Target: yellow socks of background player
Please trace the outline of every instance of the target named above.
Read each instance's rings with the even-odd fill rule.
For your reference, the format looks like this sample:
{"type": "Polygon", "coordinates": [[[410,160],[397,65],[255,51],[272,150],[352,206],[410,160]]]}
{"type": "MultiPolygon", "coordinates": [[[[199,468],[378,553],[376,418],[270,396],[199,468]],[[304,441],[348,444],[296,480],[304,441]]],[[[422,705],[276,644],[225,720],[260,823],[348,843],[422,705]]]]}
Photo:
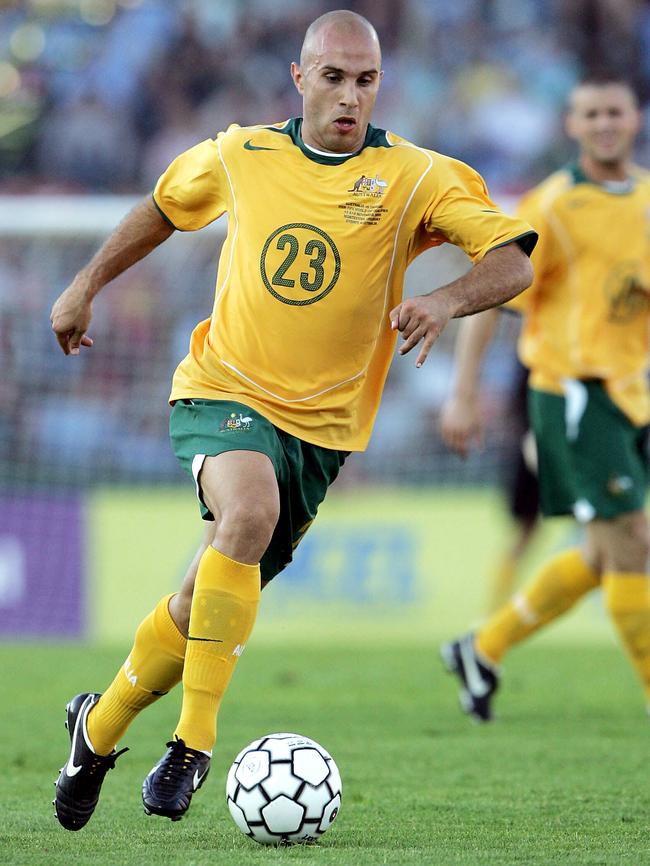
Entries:
{"type": "Polygon", "coordinates": [[[210,752],[216,739],[216,719],[219,707],[237,661],[244,649],[254,624],[259,602],[261,585],[259,565],[248,565],[233,560],[209,546],[201,558],[197,575],[191,608],[187,647],[183,677],[183,706],[175,735],[191,748],[210,752]]]}
{"type": "Polygon", "coordinates": [[[615,624],[626,649],[642,681],[647,701],[650,706],[650,583],[646,573],[621,573],[609,572],[604,575],[603,585],[605,604],[615,624]]]}
{"type": "Polygon", "coordinates": [[[171,617],[168,606],[172,595],[168,595],[161,600],[153,611],[145,618],[137,629],[133,648],[114,680],[88,716],[88,735],[97,753],[101,755],[109,754],[138,713],[176,685],[182,679],[186,641],[171,617]]]}
{"type": "Polygon", "coordinates": [[[477,633],[475,641],[476,649],[489,661],[498,663],[508,649],[569,609],[585,594],[598,586],[599,577],[585,562],[579,550],[573,549],[559,554],[546,563],[528,585],[509,602],[493,615],[477,633]]]}

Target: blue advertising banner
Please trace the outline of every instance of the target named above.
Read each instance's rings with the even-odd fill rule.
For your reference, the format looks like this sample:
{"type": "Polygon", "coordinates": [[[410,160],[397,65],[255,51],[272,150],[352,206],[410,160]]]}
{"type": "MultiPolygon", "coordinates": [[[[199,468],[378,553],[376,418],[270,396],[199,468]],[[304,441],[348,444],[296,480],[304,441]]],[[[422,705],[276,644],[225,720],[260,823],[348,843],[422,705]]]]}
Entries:
{"type": "Polygon", "coordinates": [[[0,637],[80,637],[85,634],[84,531],[82,501],[80,496],[0,495],[0,637]]]}

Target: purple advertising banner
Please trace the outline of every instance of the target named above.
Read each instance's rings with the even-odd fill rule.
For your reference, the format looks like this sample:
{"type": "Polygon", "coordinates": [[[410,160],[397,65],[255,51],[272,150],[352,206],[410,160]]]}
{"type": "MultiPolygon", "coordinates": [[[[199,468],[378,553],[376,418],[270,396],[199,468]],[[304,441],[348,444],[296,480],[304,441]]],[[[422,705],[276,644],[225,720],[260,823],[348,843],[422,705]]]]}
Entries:
{"type": "Polygon", "coordinates": [[[81,496],[0,495],[0,637],[29,638],[81,637],[85,630],[84,537],[83,502],[81,496]]]}

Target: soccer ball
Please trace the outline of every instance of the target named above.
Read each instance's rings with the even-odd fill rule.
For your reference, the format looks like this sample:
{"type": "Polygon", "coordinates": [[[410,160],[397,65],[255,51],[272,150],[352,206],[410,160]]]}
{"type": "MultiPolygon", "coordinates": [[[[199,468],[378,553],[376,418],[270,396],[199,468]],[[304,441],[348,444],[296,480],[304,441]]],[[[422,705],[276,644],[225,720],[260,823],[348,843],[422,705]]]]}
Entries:
{"type": "Polygon", "coordinates": [[[339,771],[333,759],[323,747],[307,737],[290,733],[274,733],[253,741],[237,755],[228,773],[226,789],[228,807],[237,826],[243,833],[261,844],[270,845],[313,842],[331,826],[339,811],[342,787],[339,771]]]}

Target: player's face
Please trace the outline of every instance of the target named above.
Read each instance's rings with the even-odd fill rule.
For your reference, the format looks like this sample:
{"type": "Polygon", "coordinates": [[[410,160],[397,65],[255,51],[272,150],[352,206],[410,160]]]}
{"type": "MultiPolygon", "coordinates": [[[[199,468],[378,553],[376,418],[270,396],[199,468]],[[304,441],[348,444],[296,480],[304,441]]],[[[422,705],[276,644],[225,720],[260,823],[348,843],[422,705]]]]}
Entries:
{"type": "Polygon", "coordinates": [[[577,88],[573,95],[571,105],[567,119],[567,131],[570,137],[577,141],[583,155],[597,164],[604,166],[618,166],[629,159],[640,124],[640,116],[632,93],[626,86],[617,84],[608,84],[603,86],[587,85],[577,88]]]}
{"type": "Polygon", "coordinates": [[[341,34],[331,30],[325,32],[316,42],[302,67],[292,63],[291,71],[294,82],[303,99],[303,141],[316,149],[337,153],[352,153],[362,147],[375,102],[382,74],[380,68],[381,60],[377,43],[365,34],[341,34]]]}

